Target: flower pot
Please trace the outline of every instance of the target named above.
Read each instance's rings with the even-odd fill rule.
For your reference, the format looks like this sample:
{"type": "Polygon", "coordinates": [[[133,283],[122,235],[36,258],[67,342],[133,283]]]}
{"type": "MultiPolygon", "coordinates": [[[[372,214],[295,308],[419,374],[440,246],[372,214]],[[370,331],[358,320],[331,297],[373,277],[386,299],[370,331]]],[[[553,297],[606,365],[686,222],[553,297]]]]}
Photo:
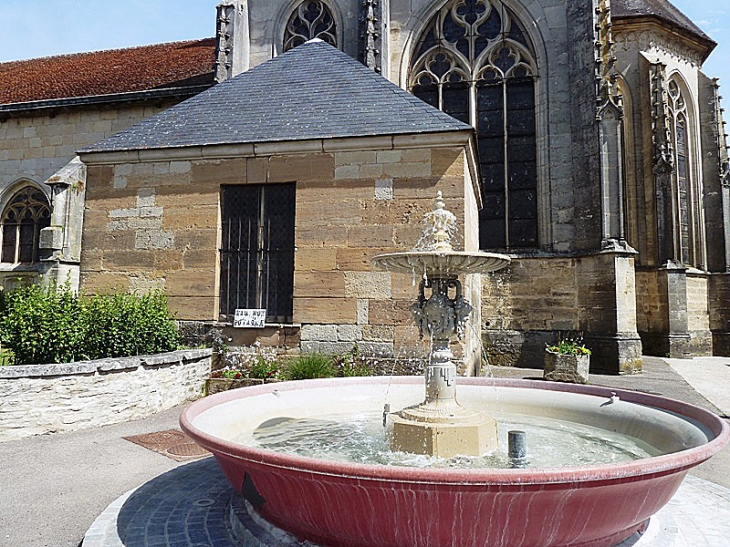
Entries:
{"type": "Polygon", "coordinates": [[[552,381],[585,384],[588,382],[590,359],[590,355],[584,355],[562,354],[550,352],[546,352],[544,364],[544,379],[552,381]]]}

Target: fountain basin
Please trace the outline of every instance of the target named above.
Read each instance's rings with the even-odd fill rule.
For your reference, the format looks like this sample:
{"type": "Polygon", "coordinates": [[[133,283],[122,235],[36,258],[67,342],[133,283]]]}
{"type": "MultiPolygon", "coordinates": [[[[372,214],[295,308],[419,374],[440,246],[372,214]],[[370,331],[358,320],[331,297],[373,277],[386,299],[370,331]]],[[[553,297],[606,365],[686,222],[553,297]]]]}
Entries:
{"type": "Polygon", "coordinates": [[[620,400],[609,403],[612,391],[601,387],[556,384],[536,381],[459,378],[459,401],[462,406],[493,414],[512,412],[559,418],[619,431],[642,440],[658,449],[662,455],[621,464],[580,467],[528,469],[441,469],[388,466],[329,461],[284,454],[247,446],[233,440],[248,437],[265,421],[285,417],[314,417],[342,412],[381,411],[386,401],[394,411],[419,402],[425,393],[421,377],[381,377],[303,381],[264,385],[221,393],[195,402],[180,417],[183,430],[213,453],[233,487],[240,493],[247,482],[247,495],[263,518],[303,539],[330,546],[456,546],[613,546],[632,534],[673,496],[688,470],[712,456],[729,442],[729,428],[721,419],[698,407],[652,395],[615,390],[620,400]],[[252,484],[260,496],[252,495],[252,484]]]}
{"type": "Polygon", "coordinates": [[[413,251],[381,254],[376,256],[372,259],[373,265],[383,270],[407,273],[414,273],[420,276],[424,273],[429,277],[446,277],[464,274],[484,273],[499,270],[507,266],[511,260],[508,256],[495,253],[458,251],[447,250],[449,251],[413,251]]]}

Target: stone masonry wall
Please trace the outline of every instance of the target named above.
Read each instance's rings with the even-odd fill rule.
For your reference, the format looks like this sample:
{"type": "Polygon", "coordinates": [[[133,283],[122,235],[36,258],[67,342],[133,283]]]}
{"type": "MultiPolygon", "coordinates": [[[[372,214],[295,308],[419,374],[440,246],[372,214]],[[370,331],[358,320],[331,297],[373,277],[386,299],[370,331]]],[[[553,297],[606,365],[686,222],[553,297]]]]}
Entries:
{"type": "Polygon", "coordinates": [[[710,326],[713,336],[713,355],[730,356],[730,274],[726,273],[720,274],[711,274],[709,277],[709,294],[708,298],[710,317],[710,326]]]}
{"type": "Polygon", "coordinates": [[[529,258],[514,258],[509,267],[504,270],[483,276],[482,308],[483,342],[489,363],[493,365],[507,365],[534,368],[541,368],[545,344],[554,342],[559,333],[577,332],[580,328],[579,303],[577,281],[577,259],[570,257],[541,257],[529,258]]]}
{"type": "Polygon", "coordinates": [[[199,396],[211,369],[211,349],[178,351],[158,355],[89,361],[65,364],[10,366],[0,367],[0,441],[16,439],[36,435],[64,432],[112,424],[143,417],[175,406],[199,396]]]}
{"type": "Polygon", "coordinates": [[[334,153],[333,181],[323,180],[297,185],[297,212],[294,321],[301,324],[301,349],[305,351],[346,352],[356,342],[362,353],[385,357],[410,355],[414,352],[425,352],[425,346],[417,344],[418,335],[408,308],[416,298],[420,279],[411,275],[375,271],[370,262],[372,257],[380,253],[413,249],[423,232],[422,215],[432,209],[437,191],[442,191],[449,210],[456,214],[461,233],[454,245],[464,247],[464,196],[473,196],[465,175],[466,162],[463,151],[457,148],[429,149],[342,152],[334,153]]]}
{"type": "Polygon", "coordinates": [[[704,274],[695,275],[687,274],[687,315],[688,329],[691,339],[690,344],[692,355],[700,356],[703,355],[712,355],[712,335],[710,331],[710,316],[708,302],[708,277],[704,274]]]}
{"type": "MultiPolygon", "coordinates": [[[[668,312],[667,307],[666,294],[662,295],[658,273],[656,270],[640,270],[636,272],[637,294],[637,327],[639,332],[648,332],[655,330],[660,332],[668,330],[668,312]]],[[[666,283],[663,283],[665,289],[666,291],[666,283]]]]}
{"type": "Polygon", "coordinates": [[[93,108],[54,112],[54,114],[12,118],[0,122],[0,194],[6,185],[23,178],[42,183],[71,160],[79,149],[104,139],[171,106],[174,102],[164,100],[163,104],[147,105],[136,105],[105,109],[93,108]]]}
{"type": "MultiPolygon", "coordinates": [[[[294,280],[294,323],[299,325],[302,351],[343,352],[357,343],[364,353],[391,357],[406,350],[423,352],[408,309],[417,295],[417,280],[411,275],[374,271],[369,260],[378,253],[412,249],[423,233],[422,215],[433,208],[437,190],[442,191],[448,207],[457,216],[461,232],[453,243],[456,249],[474,245],[476,224],[466,227],[464,200],[466,195],[468,212],[476,208],[463,147],[380,149],[209,160],[176,160],[89,166],[81,270],[82,286],[88,293],[116,288],[124,291],[163,287],[180,320],[218,320],[218,297],[219,194],[221,185],[296,183],[295,273],[294,280]]],[[[266,329],[267,338],[283,338],[266,329]]],[[[294,341],[290,331],[285,338],[294,341]]]]}
{"type": "Polygon", "coordinates": [[[117,165],[90,166],[87,173],[87,189],[82,248],[81,282],[87,292],[101,292],[112,289],[127,291],[144,291],[154,287],[165,288],[172,308],[176,310],[180,319],[215,319],[217,304],[217,284],[216,265],[219,234],[218,207],[221,182],[239,181],[238,173],[246,169],[246,160],[238,160],[222,165],[218,162],[164,161],[149,163],[129,163],[117,165]],[[211,169],[216,172],[215,178],[210,175],[211,169]]]}
{"type": "Polygon", "coordinates": [[[542,368],[545,345],[555,343],[559,338],[582,336],[587,344],[599,349],[597,358],[591,360],[603,370],[616,373],[631,372],[640,369],[640,344],[636,331],[633,256],[626,257],[612,253],[597,253],[585,256],[565,257],[558,256],[514,257],[508,269],[483,277],[482,307],[483,343],[490,365],[513,365],[530,368],[542,368]]]}

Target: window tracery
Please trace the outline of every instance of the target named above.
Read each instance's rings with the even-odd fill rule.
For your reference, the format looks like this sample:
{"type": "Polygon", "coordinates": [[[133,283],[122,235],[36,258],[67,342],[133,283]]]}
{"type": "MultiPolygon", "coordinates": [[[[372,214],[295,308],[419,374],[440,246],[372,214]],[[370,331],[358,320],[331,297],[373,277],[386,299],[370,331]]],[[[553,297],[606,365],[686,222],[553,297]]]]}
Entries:
{"type": "Polygon", "coordinates": [[[410,72],[409,87],[416,96],[477,129],[484,205],[480,220],[480,248],[537,247],[537,182],[534,78],[538,75],[532,46],[522,25],[513,13],[497,0],[451,0],[432,18],[417,43],[410,72]]]}
{"type": "Polygon", "coordinates": [[[283,51],[287,51],[317,37],[337,48],[337,37],[335,20],[328,6],[320,0],[305,0],[298,5],[291,15],[286,25],[284,37],[283,51]]]}
{"type": "Polygon", "coordinates": [[[47,199],[41,190],[31,186],[27,186],[13,195],[2,214],[0,221],[2,228],[0,232],[1,246],[1,254],[0,261],[6,263],[30,263],[38,261],[40,230],[50,225],[50,209],[47,199]]]}
{"type": "Polygon", "coordinates": [[[692,264],[691,249],[691,207],[690,203],[692,180],[692,167],[689,138],[689,119],[687,104],[683,94],[677,82],[672,79],[668,85],[669,108],[671,113],[671,130],[673,142],[674,162],[675,166],[674,175],[674,181],[676,226],[677,258],[684,264],[692,264]]]}

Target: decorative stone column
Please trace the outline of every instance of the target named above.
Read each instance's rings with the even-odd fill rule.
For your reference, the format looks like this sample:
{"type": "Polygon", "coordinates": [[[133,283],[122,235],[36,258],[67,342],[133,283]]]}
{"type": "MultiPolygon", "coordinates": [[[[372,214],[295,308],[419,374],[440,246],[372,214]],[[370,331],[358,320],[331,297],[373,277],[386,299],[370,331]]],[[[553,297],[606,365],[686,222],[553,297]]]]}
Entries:
{"type": "Polygon", "coordinates": [[[41,230],[39,246],[44,255],[42,259],[44,282],[60,285],[68,283],[72,291],[78,290],[84,206],[85,200],[86,167],[77,157],[44,182],[52,188],[52,202],[51,225],[41,230]]]}
{"type": "Polygon", "coordinates": [[[584,342],[591,351],[591,372],[614,374],[628,374],[640,372],[642,368],[642,343],[637,330],[636,297],[636,287],[634,263],[636,251],[628,247],[623,249],[616,247],[580,259],[577,264],[578,296],[581,309],[586,311],[582,314],[581,328],[585,333],[584,342]]]}
{"type": "Polygon", "coordinates": [[[675,198],[672,180],[675,167],[672,140],[670,130],[670,117],[666,84],[666,65],[657,62],[650,64],[650,88],[652,104],[652,123],[653,167],[656,201],[658,258],[658,264],[664,264],[676,260],[675,251],[675,229],[673,220],[674,216],[673,206],[675,198]]]}
{"type": "Polygon", "coordinates": [[[359,48],[359,59],[364,65],[378,73],[388,77],[390,73],[389,32],[389,0],[362,0],[360,17],[359,48]]]}
{"type": "Polygon", "coordinates": [[[601,0],[596,10],[596,50],[597,78],[598,90],[597,99],[598,105],[596,117],[599,124],[601,176],[602,216],[602,248],[614,246],[617,242],[621,245],[625,245],[623,182],[623,108],[622,99],[617,90],[615,67],[616,59],[611,31],[611,7],[610,0],[601,0]]]}
{"type": "Polygon", "coordinates": [[[222,0],[217,7],[216,32],[216,69],[215,80],[219,83],[235,76],[249,69],[250,65],[250,39],[248,15],[248,0],[222,0]]]}

